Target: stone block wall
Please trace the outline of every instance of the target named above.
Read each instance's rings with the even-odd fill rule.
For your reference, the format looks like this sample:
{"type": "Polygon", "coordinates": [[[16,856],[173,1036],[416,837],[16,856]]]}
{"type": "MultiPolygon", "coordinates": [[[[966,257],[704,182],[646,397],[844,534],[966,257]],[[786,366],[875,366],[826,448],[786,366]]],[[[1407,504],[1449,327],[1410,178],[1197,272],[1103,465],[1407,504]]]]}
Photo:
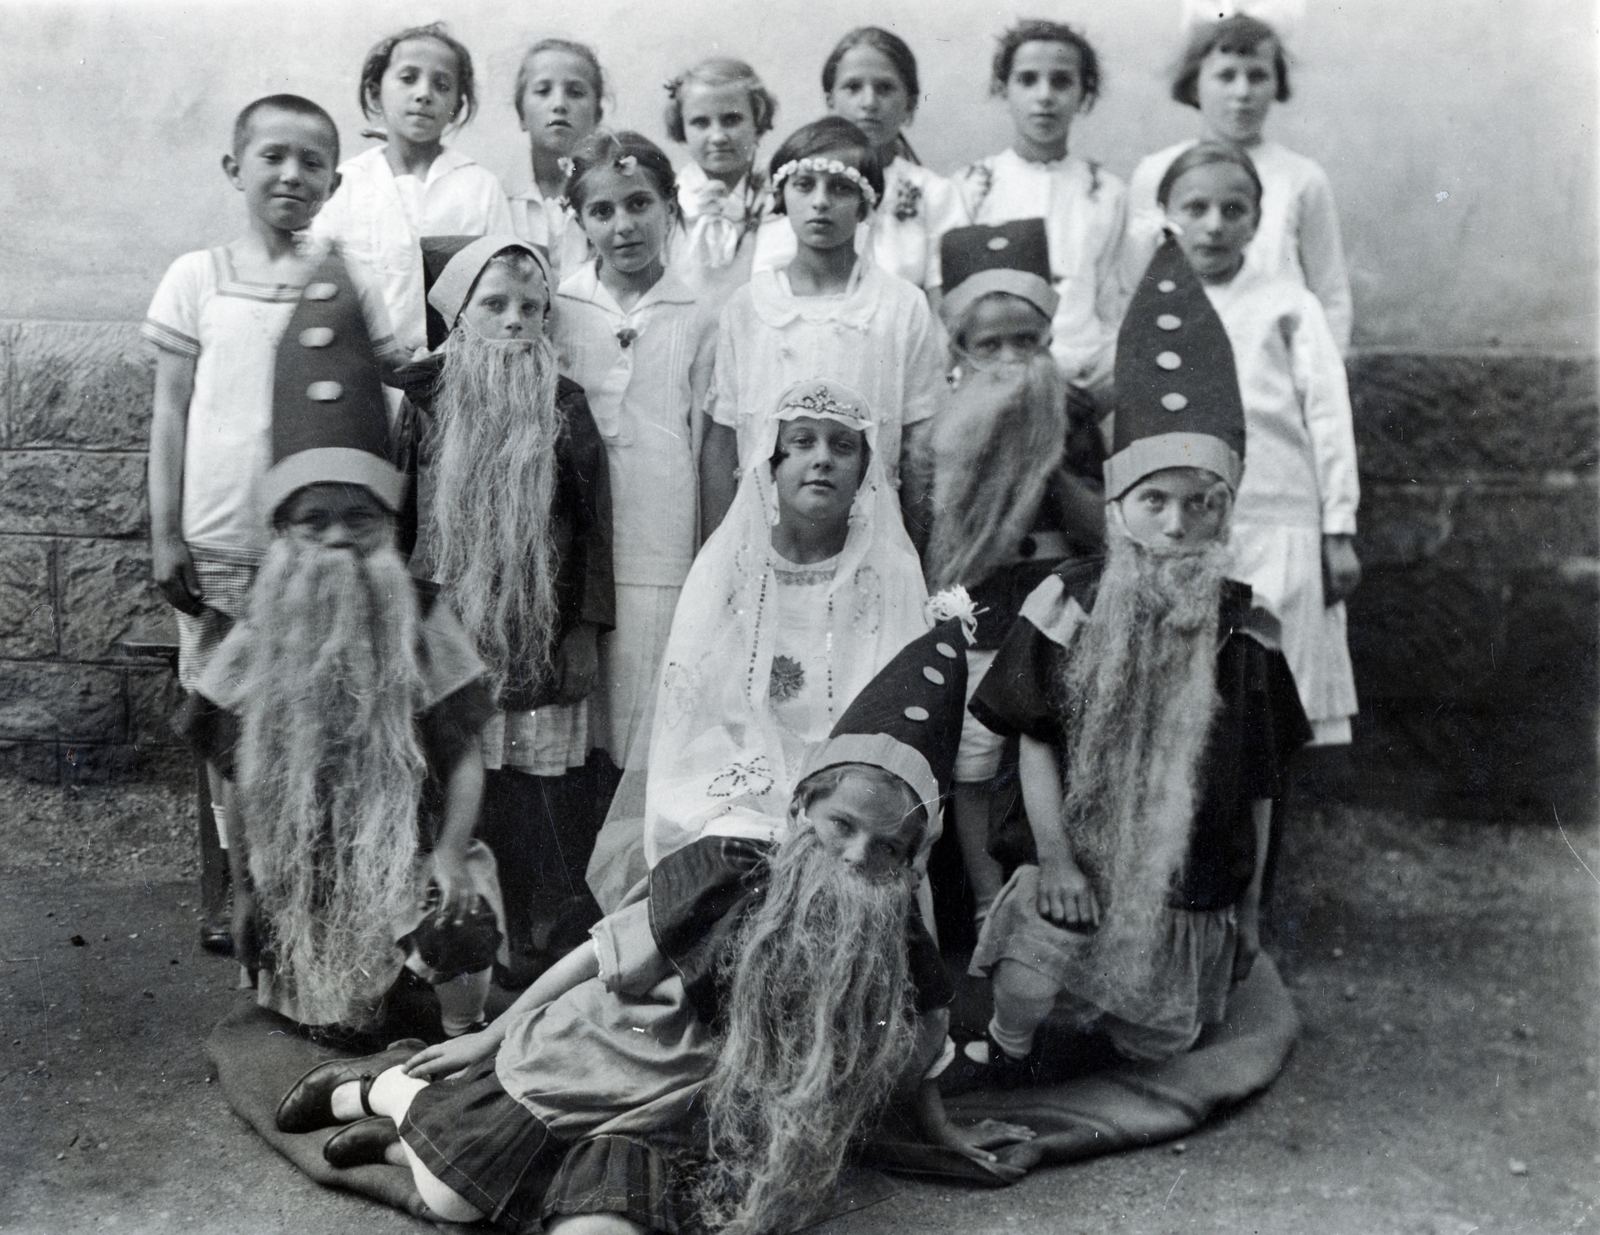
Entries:
{"type": "MultiPolygon", "coordinates": [[[[1594,808],[1596,705],[1600,690],[1600,525],[1597,521],[1597,403],[1595,358],[1481,351],[1468,353],[1366,352],[1350,362],[1363,490],[1359,541],[1366,579],[1350,607],[1350,635],[1362,705],[1354,746],[1338,780],[1341,795],[1449,814],[1583,818],[1594,808]]],[[[151,397],[151,362],[131,323],[0,323],[0,677],[0,764],[42,779],[141,775],[182,762],[165,719],[177,695],[168,668],[121,655],[119,641],[163,627],[169,612],[149,586],[144,470],[151,397]]]]}
{"type": "Polygon", "coordinates": [[[166,722],[177,693],[167,665],[126,656],[119,642],[159,632],[169,624],[167,608],[149,586],[145,462],[152,389],[151,362],[133,324],[0,322],[0,577],[0,766],[43,780],[134,776],[179,766],[182,758],[166,722]]]}
{"type": "Polygon", "coordinates": [[[1347,795],[1450,815],[1585,820],[1594,811],[1597,699],[1600,695],[1600,528],[1597,524],[1596,364],[1593,358],[1485,353],[1458,354],[1370,353],[1353,359],[1350,371],[1363,489],[1358,546],[1366,577],[1350,605],[1350,639],[1363,711],[1341,788],[1347,795]]]}

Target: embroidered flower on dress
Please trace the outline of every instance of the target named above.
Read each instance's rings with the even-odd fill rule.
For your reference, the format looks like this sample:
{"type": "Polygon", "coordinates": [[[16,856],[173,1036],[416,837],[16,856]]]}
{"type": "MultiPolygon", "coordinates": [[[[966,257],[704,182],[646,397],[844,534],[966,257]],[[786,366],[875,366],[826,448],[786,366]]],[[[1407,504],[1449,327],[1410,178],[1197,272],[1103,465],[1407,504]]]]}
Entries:
{"type": "Polygon", "coordinates": [[[744,764],[734,763],[724,768],[715,775],[707,786],[707,796],[715,798],[726,798],[746,794],[759,797],[770,791],[776,782],[770,764],[765,756],[758,756],[744,764]]]}
{"type": "Polygon", "coordinates": [[[638,336],[638,330],[628,327],[624,327],[615,332],[620,346],[624,349],[628,349],[638,336]]]}
{"type": "Polygon", "coordinates": [[[900,221],[908,221],[917,217],[922,194],[921,188],[909,179],[902,179],[897,182],[893,212],[895,218],[900,221]]]}
{"type": "Polygon", "coordinates": [[[799,662],[788,656],[775,655],[771,665],[768,694],[774,701],[785,702],[795,699],[803,688],[805,681],[805,670],[799,662]]]}

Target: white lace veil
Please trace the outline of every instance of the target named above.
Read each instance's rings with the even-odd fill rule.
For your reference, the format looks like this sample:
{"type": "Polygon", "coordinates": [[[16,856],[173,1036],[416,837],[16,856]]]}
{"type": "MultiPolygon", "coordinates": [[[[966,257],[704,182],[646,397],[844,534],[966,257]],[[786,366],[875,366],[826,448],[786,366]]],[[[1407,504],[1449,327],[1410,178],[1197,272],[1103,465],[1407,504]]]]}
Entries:
{"type": "Polygon", "coordinates": [[[877,426],[862,396],[841,384],[814,379],[789,387],[760,428],[755,450],[726,518],[701,550],[683,587],[663,660],[647,760],[629,759],[630,770],[616,796],[589,866],[588,882],[608,912],[649,867],[704,834],[776,837],[785,826],[789,802],[808,744],[822,740],[855,696],[906,643],[924,633],[926,592],[919,561],[905,530],[896,491],[887,482],[876,448],[877,426]],[[803,739],[776,722],[767,701],[775,640],[776,574],[770,532],[779,515],[772,463],[780,422],[800,417],[830,419],[864,431],[869,447],[868,467],[852,504],[846,541],[826,594],[832,702],[826,728],[803,739]]]}

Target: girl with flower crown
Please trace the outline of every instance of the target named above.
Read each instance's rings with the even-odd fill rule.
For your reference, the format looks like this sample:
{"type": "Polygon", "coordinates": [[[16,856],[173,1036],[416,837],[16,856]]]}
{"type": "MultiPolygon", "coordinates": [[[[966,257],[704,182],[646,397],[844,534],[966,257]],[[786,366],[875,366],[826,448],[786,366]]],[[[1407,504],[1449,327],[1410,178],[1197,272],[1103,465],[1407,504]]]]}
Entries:
{"type": "Polygon", "coordinates": [[[755,452],[779,393],[798,380],[819,376],[845,383],[862,392],[875,420],[876,454],[904,510],[919,510],[925,484],[916,470],[903,470],[901,460],[919,457],[914,445],[944,401],[944,352],[927,300],[916,287],[869,260],[858,259],[854,245],[857,226],[871,218],[884,199],[885,184],[880,160],[865,132],[836,115],[805,125],[782,144],[769,163],[775,211],[786,219],[796,244],[793,258],[780,268],[760,269],[728,300],[720,318],[712,415],[701,457],[702,523],[709,533],[729,507],[739,475],[757,459],[755,452]]]}
{"type": "MultiPolygon", "coordinates": [[[[858,249],[886,270],[922,288],[931,297],[936,297],[941,283],[940,242],[946,231],[969,223],[968,213],[955,183],[920,164],[902,130],[912,121],[920,96],[917,60],[905,41],[885,29],[869,26],[850,31],[839,41],[823,65],[821,81],[828,110],[854,123],[866,134],[884,170],[885,190],[881,205],[858,240],[858,249]]],[[[756,268],[784,265],[796,249],[793,233],[788,228],[768,226],[760,233],[755,260],[756,268]]]]}

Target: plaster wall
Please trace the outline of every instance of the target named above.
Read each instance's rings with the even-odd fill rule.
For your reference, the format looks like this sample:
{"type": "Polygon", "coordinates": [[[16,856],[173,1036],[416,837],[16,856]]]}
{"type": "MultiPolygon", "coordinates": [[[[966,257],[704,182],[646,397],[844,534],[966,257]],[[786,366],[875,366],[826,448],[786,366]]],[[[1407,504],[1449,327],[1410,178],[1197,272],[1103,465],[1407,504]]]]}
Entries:
{"type": "MultiPolygon", "coordinates": [[[[1141,155],[1196,132],[1197,114],[1167,99],[1167,70],[1180,45],[1178,0],[1067,1],[1018,7],[962,0],[765,0],[761,3],[610,0],[555,6],[485,0],[237,3],[233,0],[52,0],[46,4],[0,0],[0,148],[8,153],[0,188],[0,315],[14,319],[139,319],[166,263],[183,251],[228,240],[242,228],[241,205],[217,169],[234,113],[254,96],[288,89],[327,105],[341,125],[347,155],[364,148],[354,86],[365,49],[391,29],[444,16],[475,54],[484,109],[453,141],[517,190],[526,182],[526,154],[509,99],[521,49],[542,34],[561,33],[596,45],[612,79],[609,120],[661,139],[661,82],[698,58],[718,51],[750,59],[780,99],[779,134],[820,113],[819,66],[838,35],[863,21],[890,26],[910,41],[922,65],[924,102],[910,135],[927,164],[947,170],[1008,141],[1008,118],[985,91],[994,35],[1019,14],[1038,12],[1079,25],[1101,51],[1105,77],[1102,101],[1075,129],[1072,147],[1125,177],[1141,155]]],[[[1326,166],[1341,209],[1356,292],[1356,345],[1416,349],[1498,347],[1590,352],[1595,337],[1595,9],[1575,0],[1343,0],[1308,0],[1289,37],[1295,98],[1275,111],[1268,133],[1326,166]]]]}

